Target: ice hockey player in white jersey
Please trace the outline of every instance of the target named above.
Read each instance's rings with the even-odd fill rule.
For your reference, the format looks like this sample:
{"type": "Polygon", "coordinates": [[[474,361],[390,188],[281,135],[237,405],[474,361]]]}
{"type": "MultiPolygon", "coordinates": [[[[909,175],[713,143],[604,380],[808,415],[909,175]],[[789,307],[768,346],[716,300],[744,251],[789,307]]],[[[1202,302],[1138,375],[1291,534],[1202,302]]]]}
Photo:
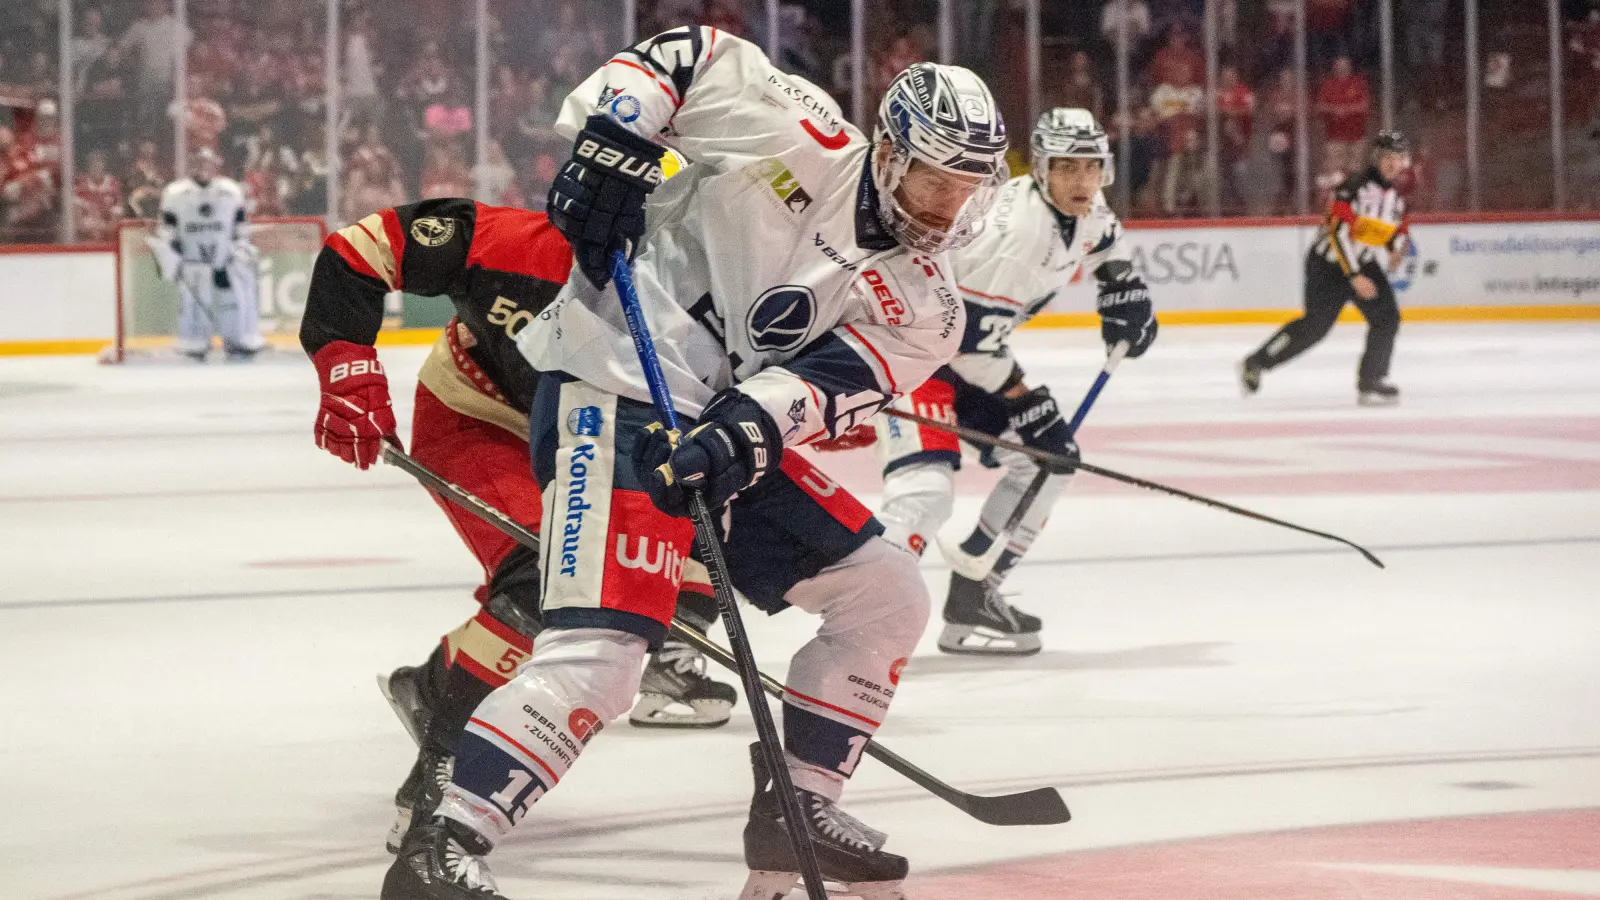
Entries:
{"type": "MultiPolygon", "coordinates": [[[[903,668],[927,622],[929,600],[914,558],[881,539],[882,526],[854,497],[788,447],[840,434],[918,385],[956,353],[965,323],[945,253],[974,236],[1006,175],[1004,126],[989,90],[968,70],[918,62],[890,84],[869,142],[818,87],[774,68],[756,46],[710,27],[666,31],[616,55],[566,99],[557,127],[576,142],[549,195],[549,217],[574,246],[576,270],[552,305],[518,335],[520,348],[541,376],[530,416],[533,468],[544,490],[543,630],[517,676],[479,705],[458,747],[453,777],[437,816],[414,822],[384,883],[385,900],[496,897],[483,857],[567,771],[597,730],[629,709],[647,648],[662,641],[692,537],[685,484],[700,489],[713,510],[723,507],[731,582],[758,608],[773,613],[793,606],[821,616],[820,632],[797,652],[789,668],[782,718],[787,760],[825,876],[862,896],[897,898],[907,860],[881,849],[886,837],[842,812],[839,795],[890,705],[903,668]],[[618,248],[634,256],[634,278],[672,394],[690,429],[674,447],[659,425],[609,275],[608,254],[618,248]],[[663,185],[657,167],[667,146],[689,160],[686,168],[663,185]]],[[[799,878],[769,773],[757,759],[755,797],[744,833],[748,900],[784,896],[799,878]]]]}
{"type": "Polygon", "coordinates": [[[257,282],[258,254],[249,239],[244,194],[237,182],[219,175],[221,160],[211,148],[201,148],[192,155],[193,176],[172,182],[163,191],[156,234],[148,239],[164,279],[177,283],[179,302],[177,350],[198,361],[205,360],[214,334],[220,336],[228,359],[249,360],[265,345],[259,330],[257,282]]]}
{"type": "MultiPolygon", "coordinates": [[[[1102,338],[1108,348],[1126,340],[1131,358],[1141,355],[1156,338],[1157,325],[1145,284],[1132,267],[1119,222],[1105,202],[1102,191],[1114,175],[1107,136],[1086,109],[1053,108],[1040,117],[1031,136],[1032,172],[1010,181],[1001,191],[986,228],[972,243],[952,254],[956,277],[968,316],[959,356],[895,407],[1016,440],[1033,447],[1076,459],[1078,449],[1047,386],[1027,382],[1007,343],[1010,334],[1064,291],[1079,269],[1097,279],[1102,338]]],[[[878,517],[886,526],[885,538],[919,555],[952,513],[954,472],[961,464],[960,446],[953,434],[882,415],[875,421],[880,452],[885,461],[885,495],[878,517]]],[[[1011,606],[997,591],[1000,583],[1032,543],[1069,476],[1065,471],[1051,474],[987,578],[976,580],[953,571],[938,646],[949,653],[1028,654],[1040,650],[1040,619],[1011,606]]],[[[987,552],[1039,469],[1030,456],[1001,450],[991,460],[1007,471],[985,502],[977,526],[961,546],[962,554],[978,557],[987,552]]]]}

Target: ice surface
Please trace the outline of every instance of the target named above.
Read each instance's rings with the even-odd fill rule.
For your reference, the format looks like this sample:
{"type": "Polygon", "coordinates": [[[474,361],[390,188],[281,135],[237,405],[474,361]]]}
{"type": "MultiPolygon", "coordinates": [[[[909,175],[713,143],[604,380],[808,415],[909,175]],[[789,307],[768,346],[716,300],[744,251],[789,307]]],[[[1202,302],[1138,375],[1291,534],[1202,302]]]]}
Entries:
{"type": "MultiPolygon", "coordinates": [[[[1008,662],[941,656],[927,634],[880,738],[897,752],[969,791],[1060,785],[1076,817],[1065,827],[1006,830],[980,825],[872,763],[863,764],[845,803],[911,859],[920,896],[939,897],[952,872],[1070,851],[1338,824],[1600,806],[1600,327],[1573,325],[1406,325],[1394,371],[1405,401],[1397,410],[1354,406],[1360,327],[1343,326],[1308,356],[1269,376],[1259,397],[1240,399],[1231,368],[1267,328],[1168,328],[1149,356],[1120,368],[1080,435],[1088,459],[1362,541],[1390,565],[1381,572],[1341,547],[1174,499],[1077,478],[1008,588],[1046,623],[1042,655],[1008,662]]],[[[0,360],[0,782],[9,812],[0,826],[0,897],[90,900],[376,897],[392,793],[409,765],[412,747],[373,686],[372,673],[423,658],[437,638],[472,612],[477,568],[426,495],[396,470],[354,471],[311,444],[317,384],[310,365],[292,357],[249,365],[98,367],[84,357],[0,360]]],[[[749,719],[742,706],[727,729],[685,735],[609,726],[568,779],[490,859],[511,898],[732,898],[739,887],[749,719]]],[[[1032,381],[1047,381],[1068,408],[1090,383],[1101,351],[1090,331],[1025,332],[1019,353],[1032,381]]],[[[762,665],[776,676],[813,625],[802,612],[749,620],[762,665]]],[[[829,472],[876,502],[871,451],[822,459],[829,472]]],[[[383,351],[404,422],[422,348],[383,351]]],[[[969,529],[990,474],[969,463],[951,530],[969,529]]],[[[1025,893],[1076,898],[1069,865],[1025,893]]],[[[961,897],[1019,896],[995,881],[967,878],[961,897]]],[[[948,574],[932,550],[924,573],[938,603],[948,574]]],[[[1440,859],[1338,859],[1339,865],[1405,863],[1426,869],[1440,859]]],[[[1183,896],[1181,888],[1154,882],[1145,897],[1183,896]]]]}

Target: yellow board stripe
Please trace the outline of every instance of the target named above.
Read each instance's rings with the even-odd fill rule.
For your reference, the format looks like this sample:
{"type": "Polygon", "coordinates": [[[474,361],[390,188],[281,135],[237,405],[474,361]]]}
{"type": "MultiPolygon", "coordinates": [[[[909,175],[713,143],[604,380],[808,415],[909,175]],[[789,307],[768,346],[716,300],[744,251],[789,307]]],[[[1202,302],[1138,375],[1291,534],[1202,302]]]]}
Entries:
{"type": "MultiPolygon", "coordinates": [[[[1402,308],[1402,320],[1415,322],[1442,321],[1484,322],[1525,321],[1600,320],[1600,305],[1567,305],[1513,306],[1463,306],[1402,308]]],[[[1283,324],[1303,314],[1301,310],[1168,310],[1157,312],[1162,325],[1210,325],[1283,324]]],[[[0,341],[0,356],[94,354],[109,345],[104,338],[86,339],[0,341]]],[[[1046,312],[1037,316],[1023,327],[1027,329],[1078,328],[1099,327],[1100,317],[1095,313],[1046,312]]],[[[442,332],[437,328],[403,328],[379,331],[378,346],[413,346],[433,344],[442,332]]],[[[298,345],[294,335],[269,335],[267,340],[277,346],[289,349],[298,345]]],[[[132,340],[129,345],[170,346],[170,338],[132,340]]],[[[1341,323],[1361,321],[1359,313],[1348,307],[1340,316],[1341,323]]]]}

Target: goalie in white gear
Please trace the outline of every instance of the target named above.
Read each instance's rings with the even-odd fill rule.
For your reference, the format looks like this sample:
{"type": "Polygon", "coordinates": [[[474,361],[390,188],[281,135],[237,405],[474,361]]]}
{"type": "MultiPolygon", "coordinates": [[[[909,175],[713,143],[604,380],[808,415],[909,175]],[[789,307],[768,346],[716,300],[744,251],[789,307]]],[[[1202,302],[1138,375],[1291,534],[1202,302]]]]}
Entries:
{"type": "Polygon", "coordinates": [[[258,254],[249,239],[244,193],[236,181],[219,175],[221,162],[215,151],[203,147],[192,155],[193,176],[170,183],[163,191],[156,234],[148,240],[163,278],[176,283],[179,299],[177,351],[196,360],[205,360],[215,334],[220,336],[228,359],[251,359],[265,344],[259,329],[259,299],[257,291],[258,254]]]}
{"type": "Polygon", "coordinates": [[[873,139],[868,141],[819,87],[775,69],[755,45],[712,28],[686,27],[665,32],[617,54],[567,98],[557,126],[575,145],[550,194],[549,219],[573,245],[575,270],[554,302],[517,336],[521,351],[542,375],[530,415],[532,458],[544,495],[543,630],[515,678],[480,704],[458,746],[453,778],[435,818],[414,822],[384,883],[384,900],[449,900],[493,896],[481,857],[562,779],[595,732],[629,708],[647,647],[661,641],[693,537],[683,485],[695,485],[713,510],[725,507],[730,581],[757,607],[772,614],[792,606],[820,615],[820,628],[789,665],[782,719],[789,772],[806,811],[803,823],[783,822],[769,772],[757,763],[757,792],[744,833],[748,900],[783,897],[799,878],[785,827],[804,828],[813,842],[824,876],[862,897],[897,898],[907,860],[882,850],[883,838],[839,809],[842,788],[891,705],[902,667],[925,627],[929,600],[914,559],[887,543],[870,511],[790,447],[845,432],[927,378],[957,352],[965,320],[944,252],[972,239],[1006,174],[1004,125],[989,90],[968,70],[918,62],[889,85],[873,139]],[[632,275],[673,399],[690,430],[673,444],[660,427],[610,276],[609,259],[616,250],[637,256],[632,275]],[[663,144],[689,160],[683,172],[661,184],[663,144]]]}
{"type": "MultiPolygon", "coordinates": [[[[1028,384],[1006,341],[1011,333],[1060,295],[1080,268],[1097,279],[1103,338],[1108,348],[1126,340],[1130,356],[1140,356],[1155,338],[1157,327],[1144,282],[1133,270],[1117,218],[1106,204],[1101,189],[1113,182],[1112,156],[1106,135],[1086,109],[1055,108],[1040,117],[1031,136],[1032,171],[1004,185],[982,234],[951,255],[968,319],[959,355],[894,407],[1022,442],[1028,446],[1076,459],[1077,447],[1047,387],[1028,384]]],[[[919,555],[952,513],[954,472],[961,465],[960,443],[951,433],[880,415],[875,423],[885,474],[884,508],[877,514],[886,527],[885,538],[919,555]]],[[[1040,620],[1009,605],[998,593],[999,584],[1032,543],[1071,472],[1053,470],[988,576],[978,581],[953,572],[938,647],[946,652],[1020,655],[1039,651],[1040,620]]],[[[984,455],[984,463],[1007,471],[987,498],[977,525],[960,547],[964,556],[983,556],[1040,469],[1031,457],[1003,450],[984,455]]]]}

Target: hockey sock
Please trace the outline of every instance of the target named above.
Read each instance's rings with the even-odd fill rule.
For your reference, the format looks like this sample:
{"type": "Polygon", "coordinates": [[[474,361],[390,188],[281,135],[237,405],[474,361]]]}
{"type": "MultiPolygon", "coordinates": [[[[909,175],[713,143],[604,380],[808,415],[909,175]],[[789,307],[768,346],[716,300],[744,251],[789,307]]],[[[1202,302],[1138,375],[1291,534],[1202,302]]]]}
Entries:
{"type": "Polygon", "coordinates": [[[453,754],[459,736],[475,708],[493,691],[504,684],[531,653],[533,640],[495,616],[491,605],[445,636],[442,643],[450,663],[439,682],[440,687],[426,739],[434,748],[453,754]]]}
{"type": "Polygon", "coordinates": [[[475,710],[458,741],[452,782],[445,790],[438,814],[466,825],[492,843],[507,834],[537,800],[560,781],[594,733],[629,709],[638,688],[647,642],[641,637],[607,629],[547,629],[535,639],[532,654],[514,678],[490,694],[475,710]]]}

